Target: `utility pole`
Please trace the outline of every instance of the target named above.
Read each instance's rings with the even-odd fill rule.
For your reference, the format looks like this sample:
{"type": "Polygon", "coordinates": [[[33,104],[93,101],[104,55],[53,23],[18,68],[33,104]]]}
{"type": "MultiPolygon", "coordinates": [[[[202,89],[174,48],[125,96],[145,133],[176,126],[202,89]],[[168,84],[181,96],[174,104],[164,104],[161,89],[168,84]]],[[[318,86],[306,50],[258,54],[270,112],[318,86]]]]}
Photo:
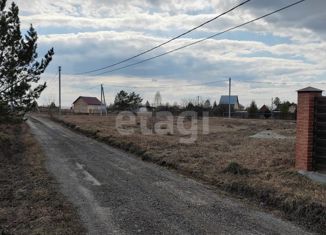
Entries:
{"type": "Polygon", "coordinates": [[[230,119],[231,117],[231,78],[229,78],[229,115],[228,115],[230,119]]]}
{"type": "Polygon", "coordinates": [[[59,66],[59,114],[61,117],[61,66],[59,66]]]}
{"type": "Polygon", "coordinates": [[[273,112],[274,106],[273,108],[274,104],[274,99],[272,96],[271,103],[271,116],[273,119],[273,112]]]}
{"type": "Polygon", "coordinates": [[[100,112],[102,117],[103,111],[103,97],[102,99],[103,95],[103,87],[101,83],[100,87],[101,91],[101,111],[100,112]]]}
{"type": "Polygon", "coordinates": [[[108,113],[107,112],[107,105],[105,95],[104,88],[102,84],[103,95],[104,105],[106,115],[106,117],[108,113]]]}
{"type": "Polygon", "coordinates": [[[103,113],[103,105],[104,103],[105,112],[107,116],[107,114],[106,101],[105,96],[103,84],[101,84],[101,117],[103,113]]]}

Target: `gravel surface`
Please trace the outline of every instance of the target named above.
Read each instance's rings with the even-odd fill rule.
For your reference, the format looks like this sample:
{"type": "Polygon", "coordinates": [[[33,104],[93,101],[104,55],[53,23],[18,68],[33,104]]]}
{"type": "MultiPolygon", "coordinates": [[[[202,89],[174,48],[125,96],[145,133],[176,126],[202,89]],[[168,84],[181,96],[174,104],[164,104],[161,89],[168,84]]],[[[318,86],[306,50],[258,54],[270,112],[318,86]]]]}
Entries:
{"type": "Polygon", "coordinates": [[[310,234],[297,226],[265,212],[260,211],[238,200],[226,197],[210,187],[180,175],[173,171],[142,161],[134,156],[73,132],[47,119],[39,118],[33,118],[28,121],[33,133],[40,142],[47,157],[47,167],[60,184],[61,190],[77,208],[89,234],[241,234],[310,234]]]}

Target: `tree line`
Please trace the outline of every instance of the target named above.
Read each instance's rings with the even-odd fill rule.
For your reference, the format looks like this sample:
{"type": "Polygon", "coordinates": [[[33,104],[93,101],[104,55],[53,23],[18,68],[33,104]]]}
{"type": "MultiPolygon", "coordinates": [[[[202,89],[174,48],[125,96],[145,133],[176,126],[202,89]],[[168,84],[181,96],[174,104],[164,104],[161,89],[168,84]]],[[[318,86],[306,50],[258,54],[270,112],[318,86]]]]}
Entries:
{"type": "MultiPolygon", "coordinates": [[[[199,96],[197,100],[195,99],[183,99],[181,106],[176,103],[171,105],[168,103],[162,104],[162,98],[159,92],[155,93],[154,102],[151,106],[148,100],[143,105],[142,103],[143,100],[140,95],[133,92],[128,93],[122,89],[116,96],[113,104],[109,106],[109,111],[138,111],[140,107],[145,107],[149,111],[168,111],[176,115],[184,111],[192,111],[196,112],[200,116],[205,112],[212,116],[224,116],[228,114],[229,110],[229,104],[217,104],[216,100],[212,105],[209,99],[203,101],[199,96]]],[[[247,117],[252,118],[263,117],[267,119],[271,117],[273,113],[279,113],[280,118],[286,118],[286,115],[289,114],[289,110],[290,106],[295,104],[288,101],[281,102],[280,98],[276,97],[274,100],[273,104],[275,108],[273,109],[265,105],[265,109],[259,109],[255,101],[252,101],[248,107],[241,110],[243,114],[248,113],[247,117]]],[[[237,113],[233,105],[231,105],[231,113],[237,113]]]]}

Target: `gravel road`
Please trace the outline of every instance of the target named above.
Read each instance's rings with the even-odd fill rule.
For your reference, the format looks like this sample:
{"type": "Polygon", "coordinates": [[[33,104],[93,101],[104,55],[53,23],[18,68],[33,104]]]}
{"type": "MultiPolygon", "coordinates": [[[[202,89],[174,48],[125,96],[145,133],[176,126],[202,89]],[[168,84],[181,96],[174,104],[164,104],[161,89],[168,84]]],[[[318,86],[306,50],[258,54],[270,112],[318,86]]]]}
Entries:
{"type": "Polygon", "coordinates": [[[28,121],[33,133],[41,144],[47,157],[46,165],[51,174],[56,178],[62,191],[73,204],[78,208],[78,212],[89,234],[296,234],[310,234],[297,226],[265,212],[261,211],[235,199],[229,198],[210,187],[180,175],[175,172],[153,164],[145,162],[132,155],[78,134],[62,126],[47,119],[33,117],[28,121]]]}

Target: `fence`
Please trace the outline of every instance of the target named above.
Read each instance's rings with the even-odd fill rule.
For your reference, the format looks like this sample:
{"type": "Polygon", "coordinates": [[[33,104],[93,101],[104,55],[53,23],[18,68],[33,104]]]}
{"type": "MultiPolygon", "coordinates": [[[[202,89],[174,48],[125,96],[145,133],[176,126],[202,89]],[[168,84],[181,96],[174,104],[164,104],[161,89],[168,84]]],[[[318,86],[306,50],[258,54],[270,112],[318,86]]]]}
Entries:
{"type": "MultiPolygon", "coordinates": [[[[284,113],[277,111],[269,113],[264,113],[258,112],[260,113],[249,113],[246,111],[239,111],[237,112],[231,112],[231,117],[233,118],[252,119],[268,119],[287,120],[296,120],[297,115],[295,111],[295,113],[284,113]]],[[[228,112],[224,112],[223,115],[214,115],[217,116],[228,117],[229,115],[229,113],[228,112]]]]}

